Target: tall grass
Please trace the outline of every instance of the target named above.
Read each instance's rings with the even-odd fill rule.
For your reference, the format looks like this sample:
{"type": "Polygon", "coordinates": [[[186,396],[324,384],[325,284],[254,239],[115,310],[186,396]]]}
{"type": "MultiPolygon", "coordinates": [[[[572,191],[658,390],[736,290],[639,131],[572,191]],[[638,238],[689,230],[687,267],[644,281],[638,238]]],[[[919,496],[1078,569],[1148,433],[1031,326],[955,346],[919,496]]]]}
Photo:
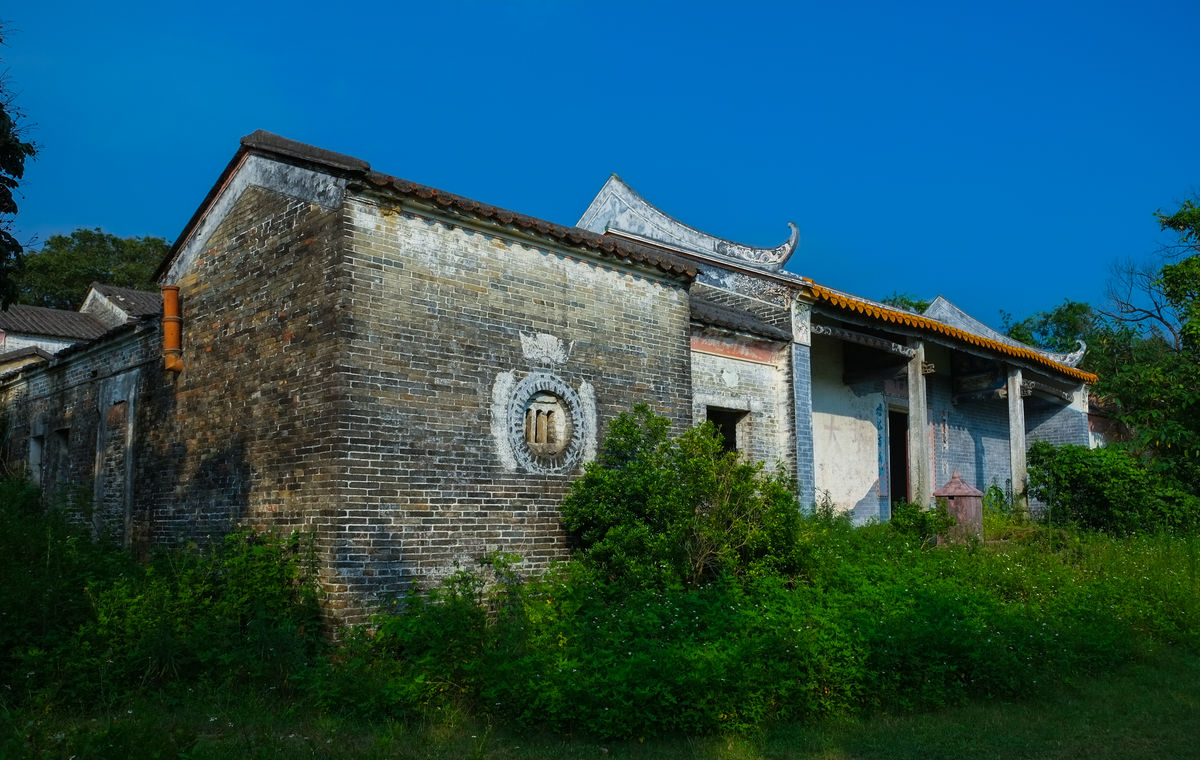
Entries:
{"type": "Polygon", "coordinates": [[[750,733],[780,722],[946,707],[974,700],[1027,698],[1116,668],[1165,646],[1200,653],[1200,538],[1162,533],[1118,539],[1045,527],[1013,532],[1009,541],[938,547],[884,524],[858,528],[825,514],[801,521],[794,572],[723,578],[691,588],[635,587],[578,563],[566,563],[545,574],[523,577],[512,557],[491,557],[486,568],[461,571],[444,585],[394,601],[368,630],[346,633],[336,646],[321,638],[307,541],[242,533],[205,552],[185,547],[137,564],[115,549],[94,543],[58,511],[44,509],[27,486],[0,484],[0,709],[13,726],[29,716],[187,701],[191,692],[234,689],[350,720],[431,724],[467,719],[527,730],[632,738],[672,734],[750,733]]]}
{"type": "Polygon", "coordinates": [[[464,713],[493,716],[507,724],[619,737],[749,730],[773,722],[876,710],[941,708],[979,698],[1022,698],[1117,667],[1162,644],[1197,649],[1197,539],[1164,534],[1121,539],[1051,530],[1033,531],[1024,541],[936,548],[884,525],[855,528],[837,519],[809,519],[804,526],[804,571],[792,576],[771,575],[748,580],[727,579],[692,589],[650,589],[625,586],[578,564],[568,564],[547,575],[488,591],[473,573],[462,573],[451,585],[410,600],[401,613],[383,615],[367,660],[376,657],[394,708],[409,715],[429,716],[464,713]]]}

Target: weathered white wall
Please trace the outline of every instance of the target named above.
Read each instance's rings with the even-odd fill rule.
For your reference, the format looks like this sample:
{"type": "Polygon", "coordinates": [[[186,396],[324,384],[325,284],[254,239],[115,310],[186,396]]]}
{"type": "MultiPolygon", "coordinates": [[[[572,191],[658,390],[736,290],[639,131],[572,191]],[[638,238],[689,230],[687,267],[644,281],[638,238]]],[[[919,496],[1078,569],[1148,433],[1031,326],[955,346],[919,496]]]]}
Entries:
{"type": "Polygon", "coordinates": [[[839,511],[852,512],[856,522],[887,518],[886,478],[887,468],[886,428],[887,406],[882,391],[858,393],[843,384],[843,361],[841,345],[837,340],[813,339],[812,384],[815,477],[818,502],[827,494],[839,511]],[[884,490],[880,488],[881,476],[884,481],[884,490]]]}
{"type": "Polygon", "coordinates": [[[29,347],[39,348],[49,353],[56,353],[79,341],[68,339],[61,339],[38,336],[31,336],[9,333],[0,333],[0,353],[5,353],[29,347]]]}
{"type": "Polygon", "coordinates": [[[752,461],[763,461],[769,469],[781,463],[788,472],[794,474],[794,448],[791,443],[791,395],[787,362],[788,352],[780,349],[773,364],[746,360],[694,349],[692,354],[693,420],[698,425],[707,419],[707,406],[749,411],[748,446],[739,440],[739,446],[752,461]]]}
{"type": "Polygon", "coordinates": [[[79,309],[80,313],[90,314],[98,320],[107,328],[111,329],[126,323],[131,316],[102,294],[95,290],[90,290],[83,305],[79,309]]]}

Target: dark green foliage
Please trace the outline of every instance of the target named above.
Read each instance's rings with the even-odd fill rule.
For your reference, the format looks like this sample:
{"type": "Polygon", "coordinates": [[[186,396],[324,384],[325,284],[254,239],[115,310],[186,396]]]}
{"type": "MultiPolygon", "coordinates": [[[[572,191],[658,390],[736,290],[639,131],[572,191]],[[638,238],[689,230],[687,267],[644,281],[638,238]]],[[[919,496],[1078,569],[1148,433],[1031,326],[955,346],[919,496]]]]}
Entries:
{"type": "Polygon", "coordinates": [[[794,494],[782,475],[765,475],[760,464],[749,464],[731,452],[726,454],[715,428],[709,423],[672,439],[668,437],[668,421],[641,404],[633,412],[620,415],[611,424],[600,453],[573,485],[562,507],[564,525],[578,541],[581,561],[636,586],[698,585],[726,575],[739,576],[771,571],[791,572],[797,568],[799,512],[794,494]]]}
{"type": "Polygon", "coordinates": [[[1097,335],[1089,345],[1097,349],[1091,368],[1101,376],[1094,394],[1105,410],[1117,420],[1125,432],[1124,438],[1114,443],[1144,458],[1156,478],[1194,493],[1200,493],[1200,416],[1196,390],[1200,385],[1200,362],[1177,351],[1159,335],[1143,337],[1127,327],[1097,335]]]}
{"type": "Polygon", "coordinates": [[[876,709],[929,709],[985,697],[1009,699],[1038,694],[1051,685],[1110,668],[1137,656],[1154,639],[1191,647],[1200,646],[1200,540],[1160,536],[1124,540],[1061,532],[1053,542],[1032,541],[998,548],[956,547],[922,550],[921,541],[882,524],[855,529],[842,519],[803,518],[800,531],[814,561],[804,583],[769,573],[747,580],[727,578],[694,588],[639,588],[610,580],[580,563],[567,564],[540,578],[488,588],[476,573],[461,573],[427,597],[417,597],[380,620],[374,659],[360,651],[360,672],[370,673],[377,697],[364,697],[388,714],[435,720],[465,713],[493,716],[511,727],[622,737],[754,730],[771,722],[876,709]]]}
{"type": "Polygon", "coordinates": [[[893,530],[916,538],[925,543],[933,541],[939,536],[946,536],[948,532],[955,524],[955,520],[949,513],[944,500],[939,499],[933,509],[925,509],[921,505],[909,502],[894,502],[889,524],[893,530]]]}
{"type": "Polygon", "coordinates": [[[1122,538],[1041,528],[1022,543],[929,548],[922,531],[877,524],[859,528],[829,513],[797,518],[792,536],[804,573],[781,573],[768,566],[695,584],[636,584],[597,565],[574,561],[522,582],[511,556],[488,556],[479,571],[460,571],[436,588],[399,599],[377,618],[376,631],[350,631],[329,648],[316,635],[308,549],[303,541],[242,532],[204,553],[184,547],[142,566],[44,514],[29,486],[10,482],[1,489],[14,542],[0,559],[6,577],[31,588],[50,578],[55,594],[5,599],[6,609],[50,606],[61,620],[21,618],[19,631],[5,630],[10,642],[0,714],[27,743],[0,747],[15,752],[68,746],[96,757],[154,749],[167,755],[201,755],[205,732],[188,723],[153,736],[145,723],[128,718],[149,698],[188,708],[195,692],[239,694],[208,720],[240,726],[246,699],[269,694],[282,712],[318,710],[377,725],[400,719],[421,725],[455,723],[467,716],[524,732],[546,730],[610,737],[757,731],[773,722],[874,710],[938,708],[976,698],[1018,699],[1120,665],[1161,642],[1200,652],[1200,536],[1160,534],[1122,538]],[[96,705],[115,719],[60,740],[28,718],[96,705]],[[52,574],[22,575],[32,556],[48,566],[75,568],[54,582],[52,574]],[[48,535],[30,556],[20,555],[18,543],[35,543],[48,535]],[[69,562],[72,551],[94,552],[69,562]]]}
{"type": "Polygon", "coordinates": [[[905,292],[894,291],[892,295],[886,298],[882,299],[881,303],[914,313],[921,314],[930,306],[931,302],[927,300],[921,299],[909,293],[905,292]]]}
{"type": "MultiPolygon", "coordinates": [[[[854,707],[863,654],[860,643],[823,616],[813,614],[816,600],[805,589],[793,589],[782,577],[766,575],[743,583],[728,579],[689,590],[632,589],[607,583],[582,568],[566,568],[557,576],[529,587],[520,624],[525,634],[499,651],[484,675],[480,706],[518,724],[610,736],[645,736],[676,732],[700,733],[750,729],[770,720],[843,712],[854,707]]],[[[517,625],[511,618],[497,627],[517,625]]]]}
{"type": "MultiPolygon", "coordinates": [[[[15,194],[23,175],[26,162],[36,154],[36,146],[31,141],[23,140],[23,131],[19,124],[23,116],[15,105],[3,74],[0,72],[0,307],[6,306],[14,300],[16,294],[15,277],[19,270],[24,246],[11,234],[12,218],[18,211],[15,194]]],[[[4,29],[0,23],[0,44],[3,43],[4,29]]]]}
{"type": "Polygon", "coordinates": [[[171,247],[165,239],[150,236],[123,238],[95,229],[77,229],[69,235],[52,235],[40,250],[26,255],[18,280],[18,303],[58,309],[76,310],[80,306],[92,282],[155,292],[159,289],[152,275],[171,247]]]}
{"type": "Polygon", "coordinates": [[[1200,497],[1165,485],[1134,455],[1120,448],[1090,449],[1078,446],[1052,446],[1044,442],[1035,442],[1028,452],[1030,494],[1048,505],[1047,518],[1057,524],[1073,524],[1086,529],[1121,535],[1164,529],[1195,531],[1200,525],[1200,497]]]}
{"type": "MultiPolygon", "coordinates": [[[[1200,361],[1200,255],[1193,254],[1175,263],[1165,265],[1161,271],[1160,282],[1164,294],[1170,303],[1175,304],[1183,317],[1181,328],[1181,340],[1183,348],[1193,362],[1200,361]]],[[[1188,234],[1190,240],[1200,240],[1200,233],[1193,228],[1188,234]]],[[[1200,210],[1193,207],[1188,213],[1195,215],[1200,214],[1200,210]]]]}
{"type": "Polygon", "coordinates": [[[246,682],[285,686],[289,675],[307,664],[321,643],[310,538],[239,531],[205,552],[191,546],[171,551],[135,571],[90,589],[95,617],[80,627],[74,641],[73,682],[91,686],[140,688],[202,678],[223,682],[246,682]]]}
{"type": "Polygon", "coordinates": [[[1186,253],[1200,253],[1200,208],[1195,201],[1190,199],[1184,201],[1179,209],[1173,212],[1165,214],[1160,211],[1155,214],[1162,229],[1175,231],[1180,236],[1179,249],[1186,253]]]}
{"type": "Polygon", "coordinates": [[[1062,304],[1047,312],[1041,312],[1019,321],[1014,321],[1011,314],[1002,311],[1002,328],[1007,335],[1027,344],[1058,352],[1068,352],[1076,350],[1078,341],[1087,339],[1099,325],[1101,318],[1088,303],[1066,300],[1062,304]]]}
{"type": "Polygon", "coordinates": [[[210,682],[285,686],[323,651],[310,541],[297,536],[285,538],[243,530],[205,551],[186,546],[160,554],[143,564],[113,546],[93,541],[87,529],[63,509],[43,506],[37,490],[21,479],[10,478],[0,484],[0,703],[30,701],[48,704],[86,704],[202,679],[210,682]]]}
{"type": "Polygon", "coordinates": [[[28,671],[22,664],[32,660],[43,661],[51,652],[70,647],[76,629],[92,617],[92,607],[84,591],[89,585],[120,576],[132,565],[126,556],[93,542],[87,529],[56,506],[43,507],[38,489],[23,478],[9,476],[0,481],[0,684],[22,688],[26,686],[28,671]]]}

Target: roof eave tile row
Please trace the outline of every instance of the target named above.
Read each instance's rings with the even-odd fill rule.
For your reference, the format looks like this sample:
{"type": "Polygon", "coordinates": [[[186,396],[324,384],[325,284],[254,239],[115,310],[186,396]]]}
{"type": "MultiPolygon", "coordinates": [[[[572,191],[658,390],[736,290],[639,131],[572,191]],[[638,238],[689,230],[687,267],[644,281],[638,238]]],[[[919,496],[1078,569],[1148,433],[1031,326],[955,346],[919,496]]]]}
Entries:
{"type": "Polygon", "coordinates": [[[884,308],[872,303],[814,284],[811,290],[819,301],[881,321],[934,333],[974,346],[1029,362],[1082,382],[1092,384],[1099,378],[1094,374],[1055,362],[1034,350],[1012,346],[973,334],[914,313],[884,308]]]}

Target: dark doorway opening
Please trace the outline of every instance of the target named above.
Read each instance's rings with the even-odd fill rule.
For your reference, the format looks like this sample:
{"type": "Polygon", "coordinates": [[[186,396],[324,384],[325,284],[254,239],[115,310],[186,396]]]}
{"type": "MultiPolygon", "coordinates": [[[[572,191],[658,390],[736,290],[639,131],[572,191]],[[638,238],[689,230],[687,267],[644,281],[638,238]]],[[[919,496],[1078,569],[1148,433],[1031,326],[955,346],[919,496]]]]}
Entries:
{"type": "Polygon", "coordinates": [[[738,426],[746,417],[749,412],[738,410],[733,410],[714,407],[707,407],[707,420],[713,423],[717,428],[722,438],[725,453],[738,451],[745,446],[745,441],[738,441],[738,426]]]}
{"type": "Polygon", "coordinates": [[[901,501],[906,502],[910,500],[908,477],[908,414],[903,411],[889,410],[888,415],[889,480],[891,502],[901,501]]]}

